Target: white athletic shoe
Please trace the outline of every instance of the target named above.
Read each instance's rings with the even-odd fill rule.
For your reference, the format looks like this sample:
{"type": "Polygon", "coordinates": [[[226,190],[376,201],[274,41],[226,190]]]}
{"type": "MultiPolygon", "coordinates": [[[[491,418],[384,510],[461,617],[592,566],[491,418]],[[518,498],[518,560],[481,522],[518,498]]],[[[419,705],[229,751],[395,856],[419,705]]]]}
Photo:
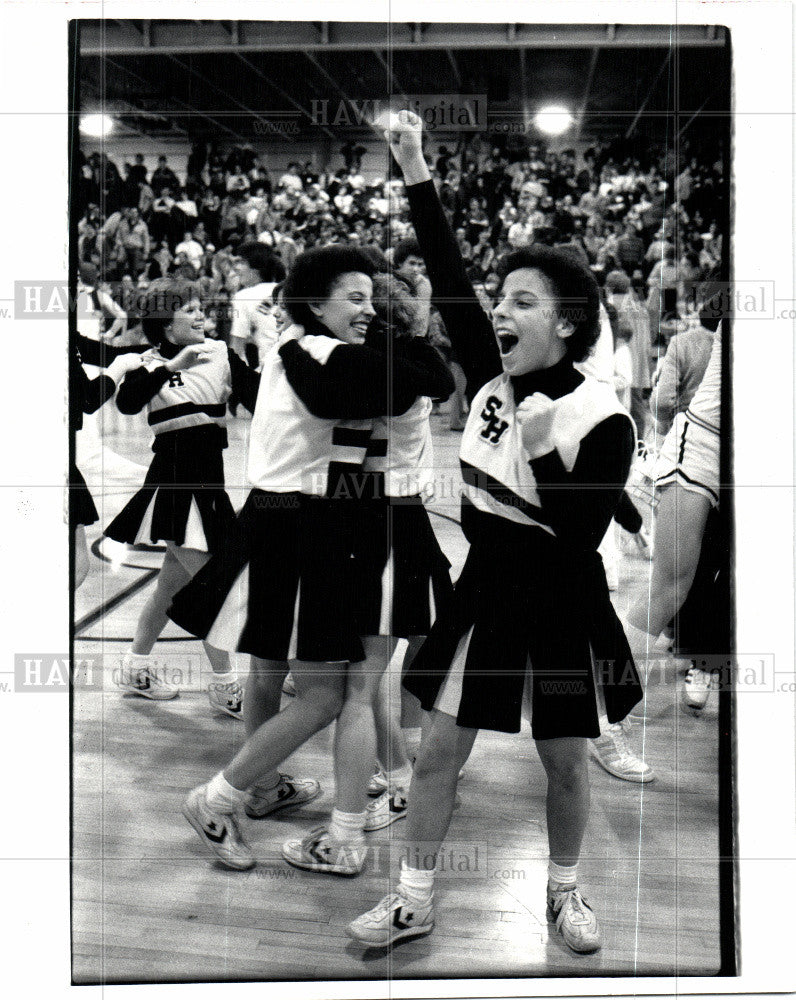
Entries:
{"type": "Polygon", "coordinates": [[[409,900],[399,888],[397,892],[387,895],[373,908],[360,916],[350,923],[346,930],[349,936],[360,943],[374,947],[386,947],[401,939],[429,934],[434,928],[434,915],[433,900],[424,906],[418,906],[409,900]]]}
{"type": "Polygon", "coordinates": [[[243,715],[242,711],[244,692],[239,680],[228,683],[209,682],[207,691],[210,704],[216,710],[243,721],[243,715]]]}
{"type": "Polygon", "coordinates": [[[711,673],[693,666],[688,671],[683,686],[682,693],[684,706],[698,716],[706,707],[711,689],[713,685],[711,673]]]}
{"type": "Polygon", "coordinates": [[[195,830],[205,845],[214,853],[225,866],[235,870],[246,870],[255,866],[256,860],[251,850],[243,838],[234,813],[221,813],[211,809],[207,802],[207,785],[205,784],[193,789],[184,801],[182,809],[184,816],[195,830]]]}
{"type": "Polygon", "coordinates": [[[321,789],[319,782],[314,779],[296,779],[291,776],[282,774],[279,783],[272,789],[262,789],[255,785],[248,789],[245,805],[245,813],[252,818],[259,819],[285,808],[310,802],[320,795],[321,789]]]}
{"type": "Polygon", "coordinates": [[[292,839],[284,842],[282,853],[284,859],[296,867],[312,871],[348,876],[357,875],[363,868],[367,851],[364,845],[354,847],[333,841],[327,829],[319,826],[302,839],[292,839]]]}
{"type": "Polygon", "coordinates": [[[569,948],[578,953],[588,953],[598,950],[601,946],[601,937],[597,920],[591,908],[576,886],[571,888],[553,892],[548,888],[547,916],[549,921],[554,922],[557,930],[562,936],[569,948]]]}
{"type": "Polygon", "coordinates": [[[124,657],[117,677],[114,678],[118,687],[125,691],[156,701],[170,700],[178,696],[180,690],[175,686],[167,683],[143,657],[128,652],[124,657]]]}
{"type": "Polygon", "coordinates": [[[295,682],[291,672],[288,672],[284,680],[282,688],[282,692],[289,697],[296,697],[296,691],[295,682]]]}
{"type": "Polygon", "coordinates": [[[651,782],[655,777],[654,771],[645,761],[632,753],[627,744],[624,723],[610,724],[598,738],[589,741],[590,754],[609,773],[622,780],[639,783],[651,782]]]}
{"type": "Polygon", "coordinates": [[[385,828],[398,820],[405,818],[407,813],[407,800],[404,791],[400,789],[392,793],[386,791],[376,800],[368,804],[364,831],[371,832],[385,828]]]}
{"type": "Polygon", "coordinates": [[[388,780],[380,767],[372,776],[368,786],[367,793],[369,797],[374,798],[378,797],[388,790],[388,780]]]}

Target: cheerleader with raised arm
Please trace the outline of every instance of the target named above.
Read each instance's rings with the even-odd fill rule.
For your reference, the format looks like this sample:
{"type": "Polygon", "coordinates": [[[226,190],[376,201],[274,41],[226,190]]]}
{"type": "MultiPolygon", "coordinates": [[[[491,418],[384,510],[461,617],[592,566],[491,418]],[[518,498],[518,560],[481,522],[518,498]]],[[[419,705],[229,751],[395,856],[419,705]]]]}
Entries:
{"type": "MultiPolygon", "coordinates": [[[[223,452],[227,445],[225,414],[234,374],[238,396],[252,409],[259,378],[223,343],[205,339],[205,316],[196,284],[168,277],[151,283],[141,324],[152,348],[142,356],[142,366],[129,373],[118,389],[116,404],[122,413],[133,414],[145,409],[154,435],[153,458],[141,488],[105,530],[107,537],[133,545],[165,543],[166,552],[153,592],[139,616],[132,647],[125,655],[116,681],[123,690],[157,701],[175,698],[179,691],[153,664],[150,653],[168,621],[166,611],[174,595],[228,538],[235,525],[235,513],[224,487],[223,452]]],[[[207,690],[212,707],[240,719],[242,690],[227,653],[204,644],[215,677],[207,690]]]]}
{"type": "Polygon", "coordinates": [[[450,825],[459,773],[481,728],[518,733],[525,689],[532,699],[532,734],[547,777],[547,819],[549,850],[548,915],[571,949],[587,953],[601,947],[597,919],[578,888],[577,865],[589,814],[588,739],[600,735],[591,653],[600,665],[608,720],[621,721],[642,695],[623,630],[612,607],[598,550],[630,470],[635,442],[632,421],[621,408],[612,387],[578,373],[572,365],[586,357],[599,336],[599,291],[589,270],[564,251],[534,246],[508,254],[501,260],[502,289],[490,323],[475,296],[422,155],[420,118],[406,111],[390,120],[387,136],[406,183],[412,217],[438,308],[467,378],[472,404],[459,452],[463,477],[462,527],[471,546],[449,611],[439,616],[403,683],[434,716],[420,746],[410,789],[405,843],[397,889],[349,925],[349,934],[362,943],[384,946],[404,937],[429,933],[434,925],[434,868],[412,867],[412,860],[436,856],[450,825]]]}
{"type": "MultiPolygon", "coordinates": [[[[239,829],[240,813],[259,818],[282,806],[310,800],[320,793],[316,781],[275,794],[276,767],[309,738],[336,718],[336,809],[326,838],[314,848],[318,865],[333,857],[342,867],[361,868],[366,791],[376,751],[367,711],[374,679],[367,674],[366,659],[382,641],[380,635],[361,639],[353,566],[354,534],[362,524],[361,474],[371,441],[374,416],[408,411],[418,396],[432,395],[439,389],[438,371],[416,358],[395,358],[390,371],[382,352],[362,349],[373,315],[373,264],[366,254],[352,247],[331,246],[306,252],[295,261],[282,292],[284,305],[331,380],[337,372],[351,374],[347,353],[356,348],[356,377],[344,391],[357,394],[360,419],[344,420],[315,416],[289,385],[282,355],[288,344],[266,357],[251,430],[248,475],[253,488],[238,519],[237,542],[215,557],[175,599],[169,614],[178,624],[220,648],[251,653],[266,680],[290,660],[297,694],[279,713],[263,720],[228,765],[207,783],[191,791],[182,811],[205,844],[230,868],[247,869],[257,862],[239,829]]],[[[286,332],[288,340],[300,332],[286,332]]]]}

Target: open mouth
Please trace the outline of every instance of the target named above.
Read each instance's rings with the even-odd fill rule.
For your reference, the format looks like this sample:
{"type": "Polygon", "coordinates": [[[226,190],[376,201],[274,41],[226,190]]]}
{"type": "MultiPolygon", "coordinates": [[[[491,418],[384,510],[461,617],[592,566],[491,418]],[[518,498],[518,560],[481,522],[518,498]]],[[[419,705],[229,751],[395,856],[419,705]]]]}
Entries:
{"type": "Polygon", "coordinates": [[[497,334],[497,336],[499,347],[501,355],[507,355],[518,343],[518,337],[512,334],[506,333],[497,334]]]}

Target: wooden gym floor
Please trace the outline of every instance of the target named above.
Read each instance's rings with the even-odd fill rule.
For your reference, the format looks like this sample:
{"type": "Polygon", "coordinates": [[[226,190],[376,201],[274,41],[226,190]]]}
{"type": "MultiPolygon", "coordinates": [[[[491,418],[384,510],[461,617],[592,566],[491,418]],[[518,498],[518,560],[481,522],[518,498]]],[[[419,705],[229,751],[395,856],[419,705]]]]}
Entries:
{"type": "MultiPolygon", "coordinates": [[[[76,983],[248,980],[320,980],[585,976],[714,975],[719,968],[717,719],[715,700],[699,719],[680,709],[676,664],[668,658],[650,680],[646,725],[635,725],[629,741],[656,768],[657,780],[645,786],[618,781],[591,761],[592,810],[580,868],[580,884],[600,920],[605,944],[594,956],[575,956],[550,930],[545,918],[546,844],[543,773],[526,724],[520,736],[481,733],[465,770],[449,839],[455,870],[438,879],[436,929],[429,937],[400,943],[389,950],[362,949],[344,935],[346,924],[388,892],[394,879],[387,861],[390,841],[400,837],[402,822],[371,836],[372,853],[364,872],[354,880],[302,872],[281,861],[281,843],[327,820],[333,797],[330,730],[320,733],[284,764],[286,772],[320,779],[324,794],[310,805],[259,821],[245,820],[244,833],[258,856],[258,868],[244,873],[229,872],[209,856],[179,812],[185,793],[220,769],[243,741],[243,726],[234,719],[212,714],[203,690],[210,670],[198,643],[170,624],[154,653],[185,669],[186,683],[176,701],[157,704],[119,693],[110,674],[129,644],[139,609],[153,584],[159,554],[130,552],[120,561],[93,526],[91,574],[76,596],[75,657],[104,657],[102,684],[74,690],[73,823],[73,976],[76,983]]],[[[107,451],[84,470],[106,524],[129,496],[151,455],[146,428],[109,413],[104,431],[106,443],[143,468],[115,467],[107,451]]],[[[444,417],[434,417],[435,447],[445,495],[431,503],[432,522],[457,574],[466,552],[456,501],[458,435],[447,431],[444,417]]],[[[231,420],[226,466],[232,501],[239,506],[245,495],[245,421],[231,420]]],[[[620,588],[614,596],[619,613],[647,586],[647,562],[619,553],[620,588]]]]}

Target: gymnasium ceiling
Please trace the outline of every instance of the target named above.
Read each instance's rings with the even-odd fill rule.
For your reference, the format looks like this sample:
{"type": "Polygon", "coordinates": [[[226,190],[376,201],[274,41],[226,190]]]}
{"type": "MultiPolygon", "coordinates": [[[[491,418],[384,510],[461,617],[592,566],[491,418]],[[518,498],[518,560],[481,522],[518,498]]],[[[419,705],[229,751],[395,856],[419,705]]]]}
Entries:
{"type": "Polygon", "coordinates": [[[343,100],[387,100],[391,94],[487,94],[490,115],[529,116],[543,103],[567,104],[576,115],[578,138],[626,136],[654,120],[676,134],[688,128],[699,115],[699,122],[726,116],[730,106],[729,32],[721,26],[680,26],[474,24],[127,20],[82,21],[78,23],[80,112],[104,111],[115,116],[127,134],[161,138],[214,138],[231,144],[274,133],[274,122],[293,122],[281,134],[325,136],[338,142],[347,129],[313,124],[308,117],[314,101],[328,100],[332,110],[343,100]]]}

